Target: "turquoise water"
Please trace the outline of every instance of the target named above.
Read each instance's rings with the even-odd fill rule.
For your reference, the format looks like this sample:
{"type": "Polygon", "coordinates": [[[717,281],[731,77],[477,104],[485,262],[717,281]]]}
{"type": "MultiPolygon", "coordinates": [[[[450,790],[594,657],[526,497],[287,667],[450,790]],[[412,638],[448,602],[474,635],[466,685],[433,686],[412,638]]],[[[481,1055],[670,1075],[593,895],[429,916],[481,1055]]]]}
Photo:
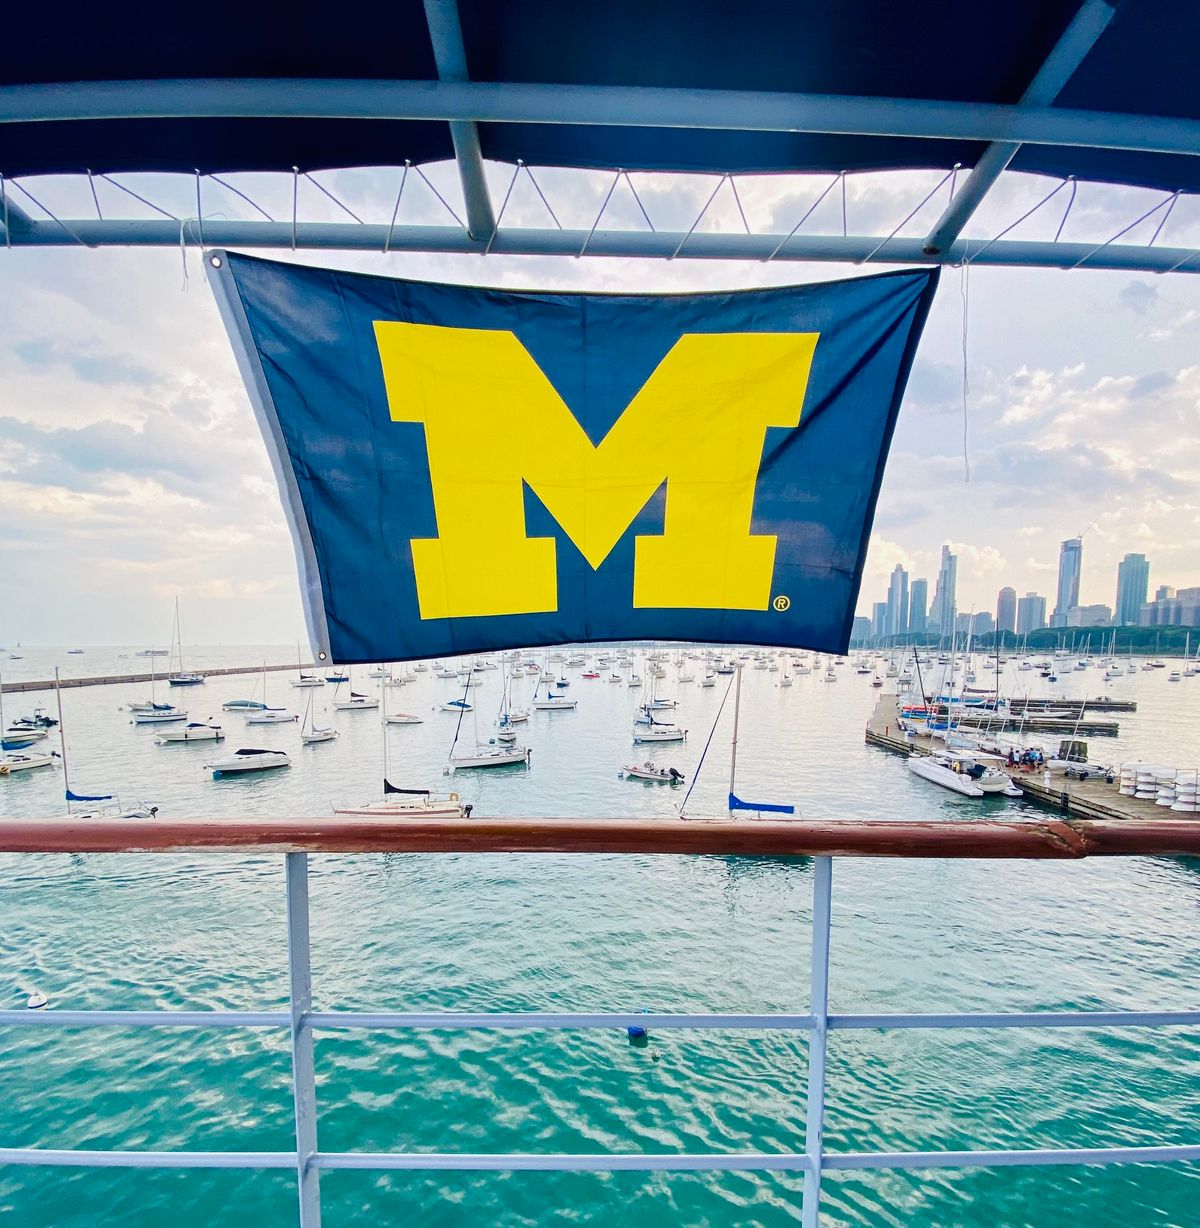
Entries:
{"type": "MultiPolygon", "coordinates": [[[[314,990],[321,1009],[804,1010],[807,1000],[811,865],[802,859],[442,856],[313,857],[314,990]]],[[[789,1034],[658,1032],[647,1049],[631,1049],[623,1032],[319,1034],[320,1147],[327,1150],[766,1151],[803,1149],[805,1040],[789,1034]]],[[[1200,959],[1200,865],[1176,859],[1127,859],[1076,864],[841,860],[835,863],[831,1003],[834,1011],[1195,1008],[1200,959]]],[[[0,856],[0,1003],[14,1007],[35,986],[59,1008],[280,1008],[286,991],[281,859],[211,856],[0,856]]],[[[1195,1029],[832,1034],[826,1144],[833,1150],[1195,1143],[1200,1057],[1195,1029]]],[[[0,1030],[0,1146],[285,1149],[292,1141],[289,1069],[285,1038],[267,1030],[78,1031],[0,1030]]],[[[386,1174],[333,1172],[321,1176],[327,1225],[788,1224],[799,1221],[799,1175],[386,1174]]],[[[378,791],[380,731],[371,713],[336,714],[339,742],[301,749],[295,726],[246,734],[229,713],[225,747],[280,746],[294,757],[290,771],[216,783],[204,769],[212,745],[158,747],[119,710],[142,686],[64,691],[75,789],[115,788],[177,814],[327,814],[331,800],[366,800],[378,791]]],[[[900,760],[862,745],[862,728],[876,698],[866,679],[843,669],[836,685],[814,674],[781,691],[775,673],[747,671],[738,792],[762,800],[796,799],[804,815],[908,818],[1020,813],[1022,803],[961,799],[909,776],[900,760]]],[[[1200,1191],[1194,1165],[828,1175],[823,1220],[832,1225],[1192,1225],[1200,1191]]],[[[98,1171],[0,1168],[0,1216],[13,1224],[274,1226],[294,1223],[294,1183],[289,1173],[98,1171]]],[[[536,714],[527,728],[533,767],[454,778],[479,814],[673,814],[682,791],[619,780],[635,693],[571,675],[579,712],[536,714]]],[[[1093,751],[1179,763],[1196,754],[1197,678],[1169,685],[1162,670],[1104,683],[1086,671],[1063,676],[1059,690],[1103,689],[1140,700],[1117,741],[1092,739],[1093,751]]],[[[423,714],[425,723],[389,732],[393,779],[438,787],[455,718],[432,710],[451,685],[428,678],[394,693],[391,707],[423,714]]],[[[724,692],[672,684],[690,741],[654,757],[691,773],[724,692]]],[[[0,810],[15,815],[59,810],[61,777],[47,771],[0,781],[0,810]]],[[[72,657],[32,648],[5,676],[43,677],[56,657],[80,674],[138,667],[113,649],[72,657]]],[[[727,785],[728,709],[689,812],[716,813],[727,785]]],[[[186,696],[194,717],[218,714],[222,699],[249,692],[253,679],[224,678],[186,696]]],[[[196,665],[289,657],[286,648],[198,651],[196,665]]],[[[480,732],[486,737],[499,692],[496,673],[480,688],[480,732]]],[[[270,676],[272,701],[303,701],[282,676],[270,676]]],[[[10,717],[33,706],[18,696],[5,703],[10,717]]]]}

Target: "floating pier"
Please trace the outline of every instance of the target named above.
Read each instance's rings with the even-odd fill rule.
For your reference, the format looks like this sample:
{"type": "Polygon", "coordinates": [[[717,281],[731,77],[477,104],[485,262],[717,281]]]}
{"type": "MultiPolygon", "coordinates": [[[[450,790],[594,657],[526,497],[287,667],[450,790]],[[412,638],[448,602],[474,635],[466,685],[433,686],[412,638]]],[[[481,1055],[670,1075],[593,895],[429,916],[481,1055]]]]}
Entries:
{"type": "MultiPolygon", "coordinates": [[[[1045,787],[1043,772],[1027,773],[1013,769],[1009,774],[1026,797],[1056,811],[1082,818],[1100,820],[1171,820],[1173,816],[1169,808],[1121,794],[1117,783],[1107,784],[1102,774],[1090,775],[1087,780],[1073,779],[1061,773],[1053,773],[1051,787],[1045,787]]],[[[865,738],[867,744],[901,755],[927,755],[945,749],[944,745],[922,734],[910,739],[898,728],[899,714],[896,694],[881,695],[875,710],[867,723],[865,738]]],[[[1075,722],[1062,722],[1068,734],[1076,729],[1075,722]]],[[[1033,727],[1028,719],[1023,727],[1027,732],[1033,727]]],[[[1017,728],[1020,722],[1015,722],[1008,728],[1017,728]]]]}
{"type": "Polygon", "coordinates": [[[1124,700],[1101,697],[1083,700],[1063,698],[1020,698],[1014,697],[1008,701],[1009,711],[1016,713],[1051,713],[1080,716],[1086,711],[1132,713],[1137,711],[1137,703],[1133,700],[1124,700]]]}

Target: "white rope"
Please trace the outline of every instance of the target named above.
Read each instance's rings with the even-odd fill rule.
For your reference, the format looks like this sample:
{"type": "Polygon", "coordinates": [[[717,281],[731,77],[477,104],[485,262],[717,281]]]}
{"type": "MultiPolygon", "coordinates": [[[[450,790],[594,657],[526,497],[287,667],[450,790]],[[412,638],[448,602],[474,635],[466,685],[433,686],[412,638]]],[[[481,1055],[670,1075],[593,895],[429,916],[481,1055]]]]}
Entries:
{"type": "MultiPolygon", "coordinates": [[[[215,174],[209,174],[209,178],[247,203],[268,221],[275,222],[274,217],[246,193],[240,190],[235,186],[215,174]]],[[[199,183],[197,189],[197,200],[199,203],[199,183]]]]}
{"type": "Polygon", "coordinates": [[[89,167],[87,171],[88,181],[97,215],[99,220],[103,220],[103,216],[95,186],[92,172],[89,167]]]}
{"type": "Polygon", "coordinates": [[[788,234],[764,260],[764,263],[769,263],[783,248],[799,230],[834,188],[845,174],[845,171],[839,173],[819,195],[788,234]]]}
{"type": "Polygon", "coordinates": [[[178,217],[127,187],[107,174],[99,173],[98,177],[104,180],[154,211],[171,220],[178,221],[178,217]]]}
{"type": "Polygon", "coordinates": [[[425,174],[419,165],[413,165],[413,169],[460,227],[464,225],[462,218],[458,215],[446,199],[438,190],[425,174]]]}
{"type": "Polygon", "coordinates": [[[907,225],[957,172],[960,164],[956,165],[949,171],[907,216],[897,225],[891,233],[877,244],[868,255],[854,262],[857,266],[869,261],[907,225]]]}
{"type": "Polygon", "coordinates": [[[729,181],[735,202],[746,234],[750,235],[751,231],[736,185],[735,177],[730,173],[729,181]]]}
{"type": "Polygon", "coordinates": [[[363,224],[363,220],[329,190],[310,174],[304,171],[304,177],[352,219],[359,224],[363,224]]]}
{"type": "Polygon", "coordinates": [[[522,163],[528,177],[532,183],[537,193],[555,225],[557,229],[562,230],[563,228],[560,222],[528,165],[522,163]]]}
{"type": "Polygon", "coordinates": [[[1166,197],[1108,239],[1091,250],[1078,260],[1071,268],[1077,269],[1091,258],[1154,214],[1168,204],[1173,208],[1178,192],[1166,197]]]}
{"type": "MultiPolygon", "coordinates": [[[[1050,192],[1008,226],[983,244],[974,254],[974,259],[1034,214],[1057,195],[1069,183],[1074,187],[1074,179],[1064,179],[1050,192]]],[[[1066,218],[1065,214],[1059,228],[1060,233],[1066,218]]]]}
{"type": "Polygon", "coordinates": [[[593,223],[580,250],[576,255],[577,259],[583,256],[601,220],[616,187],[623,173],[619,168],[615,174],[593,223]]]}
{"type": "Polygon", "coordinates": [[[397,219],[411,164],[410,160],[406,159],[395,203],[383,249],[384,254],[388,253],[391,239],[397,219]]]}
{"type": "Polygon", "coordinates": [[[674,260],[679,254],[704,217],[728,175],[723,172],[712,192],[689,229],[668,260],[674,260]]]}
{"type": "Polygon", "coordinates": [[[501,208],[497,216],[496,221],[482,255],[487,256],[490,252],[500,228],[500,224],[507,208],[522,164],[519,158],[503,200],[501,208]]]}
{"type": "MultiPolygon", "coordinates": [[[[64,222],[30,192],[14,179],[10,181],[12,186],[22,193],[27,199],[43,212],[81,246],[87,247],[91,246],[83,240],[64,222]]],[[[6,234],[9,234],[7,201],[5,200],[6,234]]]]}
{"type": "Polygon", "coordinates": [[[634,185],[630,175],[627,171],[622,170],[626,183],[629,188],[648,227],[653,234],[657,231],[634,185]]]}

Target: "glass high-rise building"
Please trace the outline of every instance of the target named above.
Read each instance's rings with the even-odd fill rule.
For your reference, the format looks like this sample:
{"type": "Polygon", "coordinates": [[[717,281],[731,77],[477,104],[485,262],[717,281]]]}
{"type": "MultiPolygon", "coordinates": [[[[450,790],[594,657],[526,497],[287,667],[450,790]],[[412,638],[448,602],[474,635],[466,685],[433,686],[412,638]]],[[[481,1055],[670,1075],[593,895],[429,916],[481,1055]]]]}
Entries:
{"type": "Polygon", "coordinates": [[[1113,620],[1116,625],[1127,626],[1137,625],[1142,604],[1147,600],[1148,590],[1149,564],[1145,554],[1128,553],[1118,566],[1116,599],[1113,612],[1113,620]]]}
{"type": "Polygon", "coordinates": [[[1020,635],[1046,627],[1046,598],[1034,592],[1029,592],[1017,601],[1017,621],[1016,632],[1020,635]]]}
{"type": "Polygon", "coordinates": [[[957,556],[951,553],[948,545],[944,545],[942,549],[941,562],[937,579],[934,599],[928,615],[926,630],[931,630],[941,635],[952,635],[955,629],[957,556]]]}
{"type": "Polygon", "coordinates": [[[908,631],[917,634],[924,633],[926,629],[928,598],[928,581],[922,577],[912,581],[910,588],[909,617],[908,631]]]}
{"type": "Polygon", "coordinates": [[[1006,586],[999,591],[995,619],[995,628],[997,632],[1008,632],[1013,634],[1016,630],[1017,608],[1017,595],[1014,589],[1006,586]]]}
{"type": "Polygon", "coordinates": [[[908,572],[898,563],[891,574],[887,599],[886,634],[890,636],[902,635],[908,630],[909,618],[909,589],[908,572]]]}
{"type": "Polygon", "coordinates": [[[1079,596],[1082,550],[1082,538],[1076,537],[1062,541],[1061,547],[1056,604],[1050,625],[1058,627],[1065,626],[1068,611],[1079,605],[1079,596]]]}

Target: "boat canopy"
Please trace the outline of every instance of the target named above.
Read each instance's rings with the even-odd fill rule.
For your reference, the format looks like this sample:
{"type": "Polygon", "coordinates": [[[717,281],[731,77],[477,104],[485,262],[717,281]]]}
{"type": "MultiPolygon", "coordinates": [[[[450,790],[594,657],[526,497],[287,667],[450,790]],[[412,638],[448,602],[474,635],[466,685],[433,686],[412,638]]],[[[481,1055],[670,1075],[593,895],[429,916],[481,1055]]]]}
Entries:
{"type": "MultiPolygon", "coordinates": [[[[1004,169],[1160,190],[1170,198],[1200,189],[1200,94],[1194,83],[1195,5],[1183,0],[929,0],[905,5],[889,0],[761,0],[734,6],[719,0],[611,0],[600,8],[551,0],[372,0],[332,20],[327,6],[306,0],[286,11],[213,0],[199,22],[192,11],[132,0],[120,6],[69,6],[70,39],[35,6],[17,6],[7,13],[0,68],[0,184],[25,177],[160,172],[195,175],[197,212],[181,240],[200,244],[579,254],[583,238],[597,254],[674,256],[681,237],[667,231],[614,233],[512,227],[501,236],[482,163],[608,170],[619,180],[627,171],[732,174],[945,170],[959,189],[925,240],[859,235],[796,235],[779,251],[772,235],[688,235],[688,255],[842,260],[962,259],[962,228],[1004,169]],[[351,221],[322,230],[271,215],[240,221],[201,202],[202,178],[240,172],[280,172],[297,179],[330,168],[412,167],[453,158],[458,161],[466,220],[443,198],[457,225],[411,227],[351,221]]],[[[44,216],[10,186],[0,227],[4,244],[139,244],[180,243],[180,217],[44,216]]],[[[1080,245],[1009,241],[971,247],[973,261],[1077,266],[1080,245]]],[[[1169,246],[1108,241],[1082,266],[1200,270],[1200,260],[1179,265],[1169,246]]]]}

